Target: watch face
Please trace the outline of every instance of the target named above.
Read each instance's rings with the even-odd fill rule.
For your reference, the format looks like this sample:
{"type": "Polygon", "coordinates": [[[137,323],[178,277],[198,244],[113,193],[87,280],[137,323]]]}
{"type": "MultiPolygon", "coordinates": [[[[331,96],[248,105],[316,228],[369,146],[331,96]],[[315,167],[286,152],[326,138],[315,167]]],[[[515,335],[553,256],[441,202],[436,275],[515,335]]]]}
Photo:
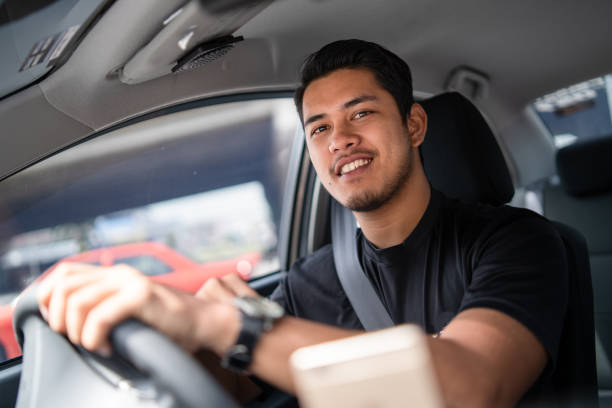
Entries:
{"type": "Polygon", "coordinates": [[[253,317],[268,319],[278,319],[284,315],[284,310],[279,304],[266,298],[250,296],[234,297],[233,304],[241,309],[246,314],[253,317]]]}

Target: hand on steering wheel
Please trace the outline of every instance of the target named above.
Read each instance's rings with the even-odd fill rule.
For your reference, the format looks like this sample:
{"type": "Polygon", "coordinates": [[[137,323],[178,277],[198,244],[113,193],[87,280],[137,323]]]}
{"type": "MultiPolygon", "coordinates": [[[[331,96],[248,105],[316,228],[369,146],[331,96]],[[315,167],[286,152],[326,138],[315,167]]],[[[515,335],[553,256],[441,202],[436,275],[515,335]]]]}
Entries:
{"type": "Polygon", "coordinates": [[[189,353],[205,348],[221,354],[231,345],[238,331],[239,319],[235,309],[225,302],[220,302],[215,299],[198,299],[187,293],[154,282],[134,268],[124,265],[101,267],[84,264],[62,263],[39,285],[38,300],[41,312],[53,330],[66,335],[74,344],[106,354],[110,351],[107,340],[111,329],[128,318],[135,318],[162,332],[189,353]]]}
{"type": "Polygon", "coordinates": [[[106,360],[81,351],[69,343],[65,337],[50,329],[40,314],[34,290],[29,290],[18,300],[14,316],[15,331],[24,353],[23,364],[17,407],[48,406],[76,407],[81,406],[98,407],[109,406],[150,407],[238,407],[216,382],[191,356],[162,334],[136,320],[126,320],[111,331],[110,339],[115,353],[106,360]],[[148,392],[139,392],[133,381],[133,370],[134,366],[146,381],[148,392]],[[119,379],[113,383],[102,373],[111,369],[119,379]]]}

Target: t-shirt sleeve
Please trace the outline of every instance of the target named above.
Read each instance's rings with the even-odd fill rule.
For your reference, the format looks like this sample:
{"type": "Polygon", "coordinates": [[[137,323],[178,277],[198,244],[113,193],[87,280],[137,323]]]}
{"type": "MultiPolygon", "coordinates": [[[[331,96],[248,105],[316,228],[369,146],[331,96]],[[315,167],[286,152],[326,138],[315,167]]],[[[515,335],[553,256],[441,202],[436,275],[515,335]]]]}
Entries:
{"type": "Polygon", "coordinates": [[[282,306],[286,314],[291,315],[295,315],[295,314],[291,307],[291,302],[287,299],[288,289],[287,287],[288,283],[288,279],[287,274],[285,271],[281,276],[280,280],[278,285],[268,298],[276,302],[282,306]]]}
{"type": "Polygon", "coordinates": [[[477,307],[485,307],[495,309],[512,317],[521,323],[534,334],[545,348],[553,365],[556,363],[565,312],[568,300],[568,275],[564,244],[551,223],[535,214],[521,211],[519,216],[489,227],[470,251],[470,257],[465,261],[471,263],[472,276],[468,283],[459,311],[477,307]]]}

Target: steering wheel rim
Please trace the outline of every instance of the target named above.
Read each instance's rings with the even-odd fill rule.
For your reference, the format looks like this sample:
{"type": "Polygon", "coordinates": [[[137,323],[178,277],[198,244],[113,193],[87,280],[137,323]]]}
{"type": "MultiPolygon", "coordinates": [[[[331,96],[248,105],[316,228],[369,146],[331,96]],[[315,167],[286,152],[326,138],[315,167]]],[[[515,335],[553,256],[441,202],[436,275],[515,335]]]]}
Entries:
{"type": "Polygon", "coordinates": [[[120,324],[110,333],[110,341],[113,347],[113,355],[107,359],[74,346],[63,336],[51,330],[40,314],[35,294],[36,288],[32,287],[21,296],[16,305],[13,318],[13,324],[17,339],[23,351],[23,368],[16,407],[46,406],[92,406],[93,398],[102,402],[101,406],[160,407],[224,407],[235,408],[239,407],[200,363],[161,333],[137,320],[131,319],[120,324]],[[109,379],[108,372],[117,376],[114,381],[109,379]],[[71,385],[64,382],[78,382],[71,385]]]}

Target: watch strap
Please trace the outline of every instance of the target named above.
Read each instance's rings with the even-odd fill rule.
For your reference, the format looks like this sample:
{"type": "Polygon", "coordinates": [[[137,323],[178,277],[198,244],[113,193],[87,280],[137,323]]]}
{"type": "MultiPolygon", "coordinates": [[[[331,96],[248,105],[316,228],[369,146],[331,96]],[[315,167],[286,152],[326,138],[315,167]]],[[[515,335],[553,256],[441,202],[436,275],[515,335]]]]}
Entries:
{"type": "Polygon", "coordinates": [[[242,328],[235,343],[224,356],[221,362],[222,367],[242,373],[248,369],[252,361],[252,355],[255,347],[264,330],[264,320],[250,316],[240,310],[242,328]]]}

